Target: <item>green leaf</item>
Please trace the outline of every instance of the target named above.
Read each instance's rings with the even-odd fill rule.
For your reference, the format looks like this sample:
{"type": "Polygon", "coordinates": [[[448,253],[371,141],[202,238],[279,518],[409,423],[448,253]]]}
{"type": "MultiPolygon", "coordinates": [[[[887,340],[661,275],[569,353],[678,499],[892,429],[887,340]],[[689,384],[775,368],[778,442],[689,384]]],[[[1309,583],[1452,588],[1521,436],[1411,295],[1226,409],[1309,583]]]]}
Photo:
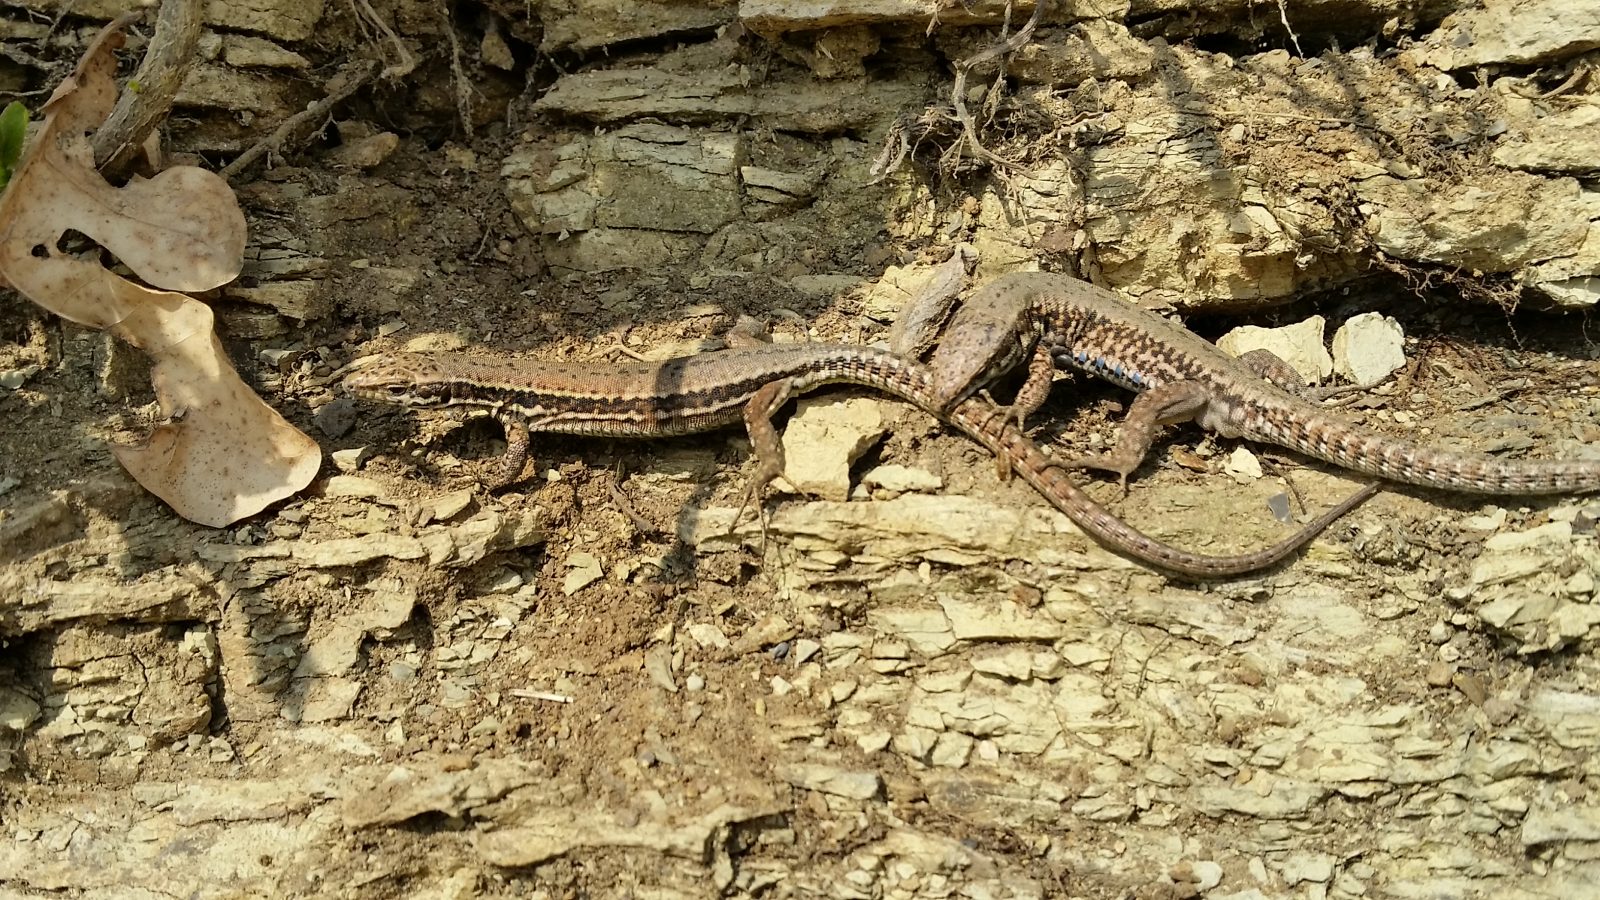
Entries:
{"type": "Polygon", "coordinates": [[[13,101],[0,114],[0,188],[4,187],[9,181],[10,176],[21,156],[29,114],[27,109],[21,102],[13,101]]]}

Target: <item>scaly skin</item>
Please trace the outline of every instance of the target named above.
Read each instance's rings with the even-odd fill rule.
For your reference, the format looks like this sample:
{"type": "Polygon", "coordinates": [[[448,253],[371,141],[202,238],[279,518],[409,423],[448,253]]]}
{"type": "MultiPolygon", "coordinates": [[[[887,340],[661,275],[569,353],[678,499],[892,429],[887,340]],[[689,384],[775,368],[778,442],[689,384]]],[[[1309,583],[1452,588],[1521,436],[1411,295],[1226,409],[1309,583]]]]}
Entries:
{"type": "MultiPolygon", "coordinates": [[[[709,430],[744,419],[761,463],[755,480],[757,488],[782,470],[782,452],[770,419],[789,397],[831,383],[854,383],[884,391],[932,412],[935,407],[934,379],[929,368],[885,351],[859,346],[812,343],[735,349],[658,362],[615,365],[496,361],[458,354],[389,354],[353,372],[344,382],[346,390],[357,397],[423,409],[480,408],[495,414],[508,428],[508,468],[519,474],[526,458],[528,430],[620,437],[657,437],[709,430]]],[[[1096,540],[1147,565],[1194,578],[1228,577],[1267,568],[1290,554],[1378,490],[1366,486],[1286,539],[1262,551],[1228,556],[1209,556],[1176,549],[1136,530],[1091,499],[998,407],[983,398],[961,400],[940,416],[988,448],[1096,540]]]]}
{"type": "Polygon", "coordinates": [[[1325,412],[1321,407],[1264,379],[1258,360],[1234,359],[1185,329],[1080,280],[1050,273],[1015,273],[991,281],[960,308],[933,355],[935,412],[952,409],[1008,370],[1029,360],[1030,376],[1010,414],[1020,422],[1035,410],[1049,391],[1050,361],[1077,368],[1142,393],[1132,407],[1117,449],[1101,457],[1062,463],[1069,466],[1091,466],[1127,474],[1137,467],[1159,426],[1190,419],[1226,437],[1242,437],[1282,446],[1352,470],[1396,482],[1473,493],[1508,495],[1579,493],[1600,490],[1600,460],[1504,460],[1489,455],[1424,446],[1369,430],[1325,412]]]}

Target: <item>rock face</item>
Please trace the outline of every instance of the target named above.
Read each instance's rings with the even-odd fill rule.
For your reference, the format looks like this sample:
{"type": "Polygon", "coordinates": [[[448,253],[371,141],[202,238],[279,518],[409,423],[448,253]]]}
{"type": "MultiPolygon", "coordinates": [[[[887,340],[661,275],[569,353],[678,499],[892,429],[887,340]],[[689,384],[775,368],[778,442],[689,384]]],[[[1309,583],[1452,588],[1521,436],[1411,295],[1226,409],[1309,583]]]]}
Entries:
{"type": "MultiPolygon", "coordinates": [[[[1031,262],[1040,249],[1067,250],[1111,286],[1148,301],[1198,308],[1272,303],[1355,279],[1374,252],[1398,263],[1495,273],[1533,298],[1568,307],[1590,306],[1600,262],[1590,233],[1600,215],[1595,194],[1573,177],[1593,170],[1594,99],[1582,94],[1531,100],[1526,76],[1508,74],[1480,87],[1460,87],[1445,72],[1461,65],[1564,60],[1590,46],[1581,20],[1541,31],[1537,23],[1559,20],[1559,4],[1517,4],[1517,27],[1500,31],[1472,23],[1497,11],[1464,11],[1404,54],[1349,53],[1302,61],[1281,50],[1237,58],[1135,37],[1117,19],[1080,10],[1053,13],[1005,68],[1014,83],[994,98],[1002,122],[1071,121],[1041,143],[1041,130],[991,129],[993,149],[1018,165],[978,192],[973,239],[986,270],[997,272],[1031,262]],[[1450,164],[1487,152],[1495,164],[1450,164]]],[[[870,171],[906,137],[895,124],[909,110],[950,101],[928,77],[926,47],[907,34],[933,14],[920,3],[798,5],[741,4],[741,22],[811,74],[785,67],[751,70],[748,43],[719,40],[679,48],[651,67],[607,65],[563,75],[537,104],[560,117],[610,125],[656,120],[701,132],[674,136],[671,127],[631,125],[603,136],[545,137],[506,160],[507,187],[527,228],[549,237],[552,264],[578,272],[647,267],[704,251],[709,261],[758,270],[793,266],[781,253],[726,255],[727,246],[774,235],[831,245],[825,218],[863,203],[894,208],[929,200],[905,161],[874,182],[870,171]],[[703,126],[742,121],[794,134],[779,165],[759,158],[769,150],[728,132],[721,137],[738,170],[712,163],[703,126]],[[621,239],[600,221],[572,221],[561,197],[630,207],[634,240],[621,239]],[[696,221],[682,222],[687,199],[694,199],[696,221]],[[860,141],[824,139],[844,132],[860,141]],[[638,151],[616,155],[631,140],[638,151]]],[[[935,46],[952,60],[973,56],[989,45],[986,32],[965,26],[992,21],[996,11],[980,4],[939,18],[935,46]]],[[[992,57],[972,70],[980,80],[997,71],[992,57]]]]}

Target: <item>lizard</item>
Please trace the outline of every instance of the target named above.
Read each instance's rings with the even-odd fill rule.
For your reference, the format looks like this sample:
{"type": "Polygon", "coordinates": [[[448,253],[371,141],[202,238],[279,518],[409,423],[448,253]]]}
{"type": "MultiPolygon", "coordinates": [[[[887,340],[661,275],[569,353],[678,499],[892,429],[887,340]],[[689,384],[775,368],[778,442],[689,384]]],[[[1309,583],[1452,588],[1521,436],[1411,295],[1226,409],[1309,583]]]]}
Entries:
{"type": "MultiPolygon", "coordinates": [[[[932,411],[934,379],[928,367],[885,350],[856,345],[805,343],[750,346],[653,362],[610,364],[494,360],[465,354],[392,352],[353,370],[342,382],[351,396],[418,409],[480,409],[492,414],[506,429],[507,450],[489,486],[492,490],[512,483],[526,466],[532,431],[618,437],[665,437],[715,429],[743,419],[759,462],[746,501],[783,471],[783,454],[771,418],[791,397],[832,383],[852,383],[878,389],[932,411]]],[[[1209,556],[1173,548],[1133,528],[1087,496],[995,403],[972,397],[956,404],[940,416],[992,451],[1098,542],[1152,567],[1195,578],[1228,577],[1262,569],[1286,557],[1378,490],[1369,483],[1279,543],[1261,550],[1229,556],[1209,556]]]]}
{"type": "Polygon", "coordinates": [[[1009,370],[1026,362],[1028,377],[1007,414],[1020,426],[1046,400],[1057,363],[1078,369],[1141,393],[1128,410],[1115,447],[1110,452],[1060,462],[1068,468],[1097,468],[1119,474],[1123,484],[1144,459],[1160,426],[1191,420],[1226,437],[1241,437],[1285,447],[1345,468],[1395,482],[1472,493],[1514,495],[1577,493],[1600,490],[1600,460],[1504,460],[1485,454],[1426,446],[1377,432],[1331,414],[1297,392],[1298,382],[1290,367],[1266,350],[1233,357],[1191,332],[1094,285],[1062,274],[1016,273],[993,279],[957,310],[929,361],[935,373],[933,414],[952,410],[1009,370]]]}

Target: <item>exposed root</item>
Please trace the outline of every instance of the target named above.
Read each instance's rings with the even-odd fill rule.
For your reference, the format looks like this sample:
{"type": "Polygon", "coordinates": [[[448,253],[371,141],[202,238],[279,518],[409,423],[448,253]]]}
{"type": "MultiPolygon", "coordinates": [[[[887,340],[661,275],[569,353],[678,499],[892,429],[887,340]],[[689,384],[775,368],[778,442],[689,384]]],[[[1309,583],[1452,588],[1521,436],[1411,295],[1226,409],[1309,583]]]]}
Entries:
{"type": "Polygon", "coordinates": [[[321,129],[332,108],[364,86],[378,73],[376,61],[364,60],[348,64],[329,82],[326,95],[302,111],[284,120],[270,135],[247,150],[221,171],[222,178],[232,179],[266,154],[281,154],[285,147],[305,140],[321,129]]]}
{"type": "Polygon", "coordinates": [[[472,89],[471,84],[464,71],[460,41],[452,21],[449,6],[449,0],[436,0],[436,6],[441,24],[448,38],[451,52],[451,68],[456,106],[465,138],[469,139],[473,136],[472,115],[472,89]]]}
{"type": "MultiPolygon", "coordinates": [[[[941,156],[941,167],[947,172],[956,171],[965,152],[1001,171],[1016,171],[1020,166],[988,149],[979,138],[976,120],[967,108],[965,99],[967,79],[971,70],[993,59],[1014,52],[1027,44],[1042,19],[1048,0],[1038,0],[1028,21],[1014,34],[984,50],[955,64],[956,73],[949,107],[928,107],[918,114],[903,116],[890,127],[882,149],[870,168],[873,184],[899,168],[922,140],[941,131],[946,124],[959,124],[960,138],[941,156]]],[[[986,100],[987,114],[992,117],[999,104],[1004,78],[1003,66],[986,100]]],[[[1008,1],[1002,33],[1009,30],[1011,5],[1008,1]]],[[[936,17],[929,25],[930,34],[936,21],[936,17]]]]}
{"type": "Polygon", "coordinates": [[[158,12],[153,33],[140,66],[128,83],[139,88],[123,90],[111,114],[95,134],[92,140],[97,167],[108,176],[124,171],[139,157],[146,140],[170,112],[175,96],[189,69],[201,30],[204,0],[164,0],[158,12]]]}
{"type": "MultiPolygon", "coordinates": [[[[957,118],[961,123],[964,140],[974,155],[1001,169],[1016,169],[1016,164],[997,155],[984,146],[978,137],[976,124],[965,103],[967,77],[972,69],[988,61],[1014,52],[1028,43],[1042,18],[1048,0],[1036,0],[1032,14],[1029,19],[1015,34],[980,52],[957,63],[952,95],[952,104],[957,118]]],[[[999,90],[1004,82],[1004,67],[1002,64],[987,102],[991,110],[995,109],[999,90]]],[[[1008,0],[1002,34],[1009,30],[1012,5],[1008,0]]],[[[947,166],[954,166],[954,160],[946,160],[947,166]]],[[[960,145],[950,151],[958,154],[960,145]]]]}
{"type": "Polygon", "coordinates": [[[401,39],[372,7],[367,0],[347,0],[359,26],[370,39],[371,35],[368,26],[376,28],[394,46],[398,60],[384,68],[381,74],[385,79],[396,80],[412,72],[416,66],[416,60],[407,49],[401,39]]]}

